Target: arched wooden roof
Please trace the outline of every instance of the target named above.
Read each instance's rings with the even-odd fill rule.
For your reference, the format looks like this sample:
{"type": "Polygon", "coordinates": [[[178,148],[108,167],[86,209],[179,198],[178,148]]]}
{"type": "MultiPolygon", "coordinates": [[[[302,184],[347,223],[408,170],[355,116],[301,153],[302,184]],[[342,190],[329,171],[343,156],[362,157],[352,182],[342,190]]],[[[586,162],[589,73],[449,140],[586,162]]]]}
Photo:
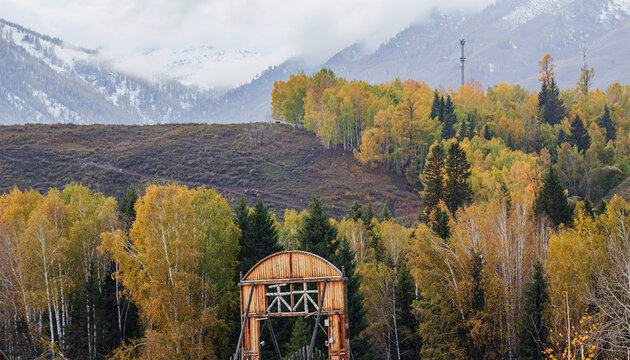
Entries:
{"type": "Polygon", "coordinates": [[[331,263],[325,259],[315,254],[303,251],[294,250],[275,253],[264,258],[251,268],[243,278],[242,281],[249,281],[283,279],[290,279],[334,277],[342,277],[343,275],[341,271],[331,263]]]}

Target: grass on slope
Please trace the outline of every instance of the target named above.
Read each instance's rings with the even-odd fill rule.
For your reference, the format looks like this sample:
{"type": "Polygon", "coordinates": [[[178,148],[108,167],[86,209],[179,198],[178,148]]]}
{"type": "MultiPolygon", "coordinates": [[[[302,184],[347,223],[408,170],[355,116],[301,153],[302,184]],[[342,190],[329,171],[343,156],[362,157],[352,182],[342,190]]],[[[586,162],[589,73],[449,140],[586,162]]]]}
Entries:
{"type": "Polygon", "coordinates": [[[251,203],[258,195],[280,215],[285,208],[305,209],[313,193],[322,196],[332,216],[338,217],[344,215],[355,200],[366,203],[370,198],[374,203],[375,212],[379,213],[386,202],[396,217],[412,222],[421,210],[421,200],[418,190],[409,185],[404,178],[393,175],[384,168],[370,169],[359,164],[351,154],[338,150],[325,150],[313,134],[285,125],[260,123],[232,125],[196,125],[118,126],[35,125],[0,127],[0,192],[5,192],[16,186],[44,191],[50,187],[60,187],[72,181],[79,182],[103,193],[120,198],[129,185],[143,186],[148,183],[176,182],[192,186],[202,185],[220,190],[231,201],[244,194],[251,203]]]}

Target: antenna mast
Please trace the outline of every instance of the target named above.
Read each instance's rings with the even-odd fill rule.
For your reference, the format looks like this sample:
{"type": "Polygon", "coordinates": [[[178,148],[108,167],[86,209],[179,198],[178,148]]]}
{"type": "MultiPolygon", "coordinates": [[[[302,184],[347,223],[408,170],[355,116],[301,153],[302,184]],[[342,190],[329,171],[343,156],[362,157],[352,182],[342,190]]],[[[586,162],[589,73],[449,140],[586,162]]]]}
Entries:
{"type": "Polygon", "coordinates": [[[460,38],[461,50],[461,54],[460,58],[461,64],[461,86],[464,86],[465,82],[465,78],[464,71],[465,62],[466,58],[464,52],[464,48],[466,41],[463,36],[460,38]]]}

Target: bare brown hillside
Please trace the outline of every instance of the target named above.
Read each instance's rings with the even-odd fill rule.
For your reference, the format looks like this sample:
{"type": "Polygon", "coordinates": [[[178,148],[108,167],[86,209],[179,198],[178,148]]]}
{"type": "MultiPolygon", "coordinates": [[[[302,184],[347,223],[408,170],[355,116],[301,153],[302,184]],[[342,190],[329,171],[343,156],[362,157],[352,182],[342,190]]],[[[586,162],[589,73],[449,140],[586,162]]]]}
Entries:
{"type": "Polygon", "coordinates": [[[314,135],[305,131],[277,124],[201,125],[180,125],[138,126],[117,126],[35,125],[0,127],[0,191],[5,192],[16,186],[44,191],[50,187],[61,187],[74,180],[118,199],[129,185],[143,186],[148,183],[176,182],[188,185],[216,188],[231,200],[243,195],[252,200],[259,196],[278,213],[287,208],[304,209],[313,194],[321,195],[334,217],[341,217],[355,200],[362,202],[373,201],[375,212],[379,213],[386,202],[394,215],[409,222],[416,218],[421,209],[421,198],[418,192],[401,177],[394,175],[382,168],[370,169],[357,162],[351,153],[335,150],[325,150],[314,135]]]}

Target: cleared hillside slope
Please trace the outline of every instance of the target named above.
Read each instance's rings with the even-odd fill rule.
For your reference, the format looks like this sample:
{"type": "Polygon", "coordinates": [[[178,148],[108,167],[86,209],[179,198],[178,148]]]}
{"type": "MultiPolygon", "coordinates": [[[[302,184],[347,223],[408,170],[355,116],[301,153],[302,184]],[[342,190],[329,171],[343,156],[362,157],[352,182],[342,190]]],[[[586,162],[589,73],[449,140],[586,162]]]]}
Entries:
{"type": "Polygon", "coordinates": [[[44,191],[50,187],[60,187],[74,180],[109,195],[120,198],[129,185],[143,186],[152,182],[164,183],[176,182],[192,186],[203,185],[217,189],[232,201],[243,194],[251,204],[258,195],[277,212],[287,208],[305,209],[313,194],[321,195],[335,218],[344,215],[354,201],[366,202],[371,198],[378,213],[386,202],[395,216],[412,221],[421,210],[421,198],[418,192],[401,177],[393,175],[384,168],[370,169],[357,162],[351,153],[335,150],[325,150],[313,134],[286,125],[257,123],[233,125],[195,125],[119,126],[35,125],[0,127],[0,192],[5,192],[16,186],[44,191]]]}

